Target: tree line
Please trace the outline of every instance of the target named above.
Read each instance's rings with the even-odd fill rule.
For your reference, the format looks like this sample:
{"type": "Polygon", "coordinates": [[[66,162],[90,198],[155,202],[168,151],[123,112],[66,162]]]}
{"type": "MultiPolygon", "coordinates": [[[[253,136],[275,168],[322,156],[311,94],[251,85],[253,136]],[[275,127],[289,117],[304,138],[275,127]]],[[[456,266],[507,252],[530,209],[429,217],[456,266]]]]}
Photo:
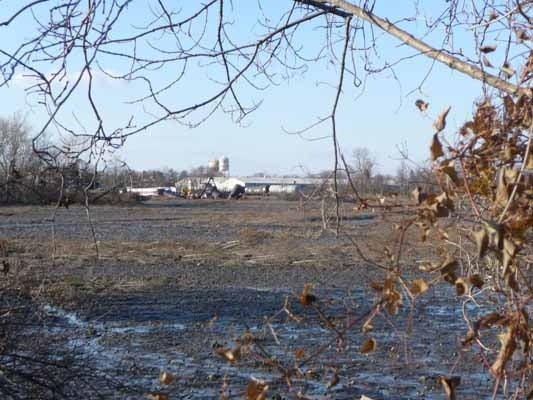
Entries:
{"type": "MultiPolygon", "coordinates": [[[[102,195],[110,193],[116,195],[128,187],[163,187],[174,186],[178,181],[191,177],[202,177],[217,176],[219,173],[201,165],[193,168],[180,170],[169,168],[146,170],[133,170],[125,163],[117,159],[108,162],[100,168],[95,169],[94,165],[79,158],[55,157],[55,164],[39,156],[39,152],[35,151],[31,129],[19,114],[6,118],[0,118],[0,204],[49,204],[62,201],[67,198],[71,201],[82,201],[85,189],[90,189],[93,199],[102,199],[102,195]]],[[[348,170],[350,177],[362,192],[378,194],[392,190],[405,194],[417,185],[431,183],[431,176],[429,168],[422,166],[409,167],[403,160],[395,175],[378,173],[376,159],[367,148],[357,148],[353,150],[348,170]]],[[[331,169],[317,173],[307,173],[306,177],[321,178],[325,179],[332,175],[331,169]]],[[[37,148],[50,147],[50,139],[42,139],[37,148]]],[[[348,175],[345,170],[338,170],[338,177],[347,179],[348,175]]]]}

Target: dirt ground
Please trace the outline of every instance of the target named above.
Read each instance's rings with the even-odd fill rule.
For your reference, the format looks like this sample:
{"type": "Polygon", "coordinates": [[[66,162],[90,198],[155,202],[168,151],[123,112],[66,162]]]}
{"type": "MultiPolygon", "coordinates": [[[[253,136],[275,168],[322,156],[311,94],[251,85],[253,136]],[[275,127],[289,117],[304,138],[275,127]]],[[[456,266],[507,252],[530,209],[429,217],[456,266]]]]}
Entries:
{"type": "MultiPolygon", "coordinates": [[[[434,288],[411,306],[407,301],[394,318],[382,313],[373,323],[372,337],[377,341],[377,350],[365,356],[359,348],[371,335],[360,332],[363,319],[371,309],[376,295],[368,284],[383,277],[383,272],[364,263],[352,244],[355,239],[365,256],[380,261],[387,259],[385,245],[399,234],[394,227],[403,215],[353,211],[353,204],[342,204],[340,233],[324,229],[321,203],[305,203],[268,198],[237,201],[153,201],[134,206],[96,206],[87,214],[83,207],[55,210],[49,207],[6,207],[0,209],[0,236],[7,244],[11,266],[8,276],[11,282],[23,282],[45,302],[34,311],[48,327],[44,335],[36,328],[23,331],[28,338],[37,332],[49,339],[60,337],[67,351],[82,355],[93,371],[98,370],[110,385],[89,385],[65,392],[65,397],[140,399],[157,392],[175,399],[233,398],[243,398],[246,385],[255,378],[269,383],[268,399],[353,399],[365,395],[374,399],[447,398],[437,380],[439,376],[461,375],[458,397],[464,399],[490,398],[493,383],[475,354],[462,350],[459,341],[466,333],[461,306],[447,287],[434,288]],[[318,300],[312,307],[302,307],[297,296],[308,283],[318,300]],[[242,350],[238,362],[228,363],[220,353],[238,348],[242,350]],[[161,385],[158,377],[163,370],[177,378],[171,385],[161,385]],[[290,385],[282,374],[297,368],[290,385]]],[[[431,243],[421,243],[416,230],[405,238],[406,277],[413,276],[418,267],[409,261],[437,254],[431,243]]],[[[49,398],[44,390],[29,398],[49,398]]]]}

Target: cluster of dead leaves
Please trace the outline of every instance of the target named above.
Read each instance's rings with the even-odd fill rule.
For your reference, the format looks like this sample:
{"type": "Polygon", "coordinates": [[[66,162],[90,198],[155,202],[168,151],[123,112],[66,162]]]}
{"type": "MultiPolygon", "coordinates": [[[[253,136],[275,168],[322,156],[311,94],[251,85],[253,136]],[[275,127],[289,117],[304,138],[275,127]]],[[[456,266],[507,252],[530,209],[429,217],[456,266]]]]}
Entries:
{"type": "Polygon", "coordinates": [[[504,96],[499,106],[494,105],[488,99],[479,104],[472,119],[464,124],[459,132],[462,139],[455,148],[450,147],[444,151],[438,135],[445,128],[449,107],[440,113],[434,124],[435,133],[431,147],[432,160],[441,160],[435,166],[435,171],[448,177],[448,181],[442,183],[442,194],[424,194],[419,187],[412,193],[419,206],[419,220],[417,224],[425,230],[422,238],[426,238],[437,218],[450,216],[458,199],[465,199],[475,217],[482,217],[482,226],[474,231],[473,235],[480,260],[490,250],[502,267],[502,277],[513,290],[518,291],[519,285],[516,280],[516,256],[520,252],[528,231],[533,227],[533,157],[530,137],[533,125],[533,99],[523,94],[514,100],[511,96],[504,96]],[[479,215],[478,209],[486,210],[484,215],[479,215]],[[461,164],[461,171],[456,170],[456,164],[461,164]]]}
{"type": "Polygon", "coordinates": [[[497,328],[502,332],[497,335],[500,343],[500,348],[496,357],[492,362],[490,369],[491,373],[496,377],[501,377],[504,373],[506,366],[511,360],[516,350],[520,348],[525,355],[527,355],[531,346],[532,336],[531,328],[529,326],[529,317],[525,308],[521,308],[508,315],[504,315],[495,312],[484,315],[474,322],[466,337],[462,341],[463,346],[468,346],[474,343],[480,336],[480,331],[497,328]]]}
{"type": "Polygon", "coordinates": [[[402,294],[396,289],[397,282],[391,277],[385,279],[383,283],[377,282],[371,283],[371,287],[375,290],[379,292],[380,302],[384,307],[387,312],[391,315],[396,315],[399,311],[399,309],[402,304],[402,294]]]}
{"type": "Polygon", "coordinates": [[[442,262],[436,263],[422,264],[419,270],[429,273],[437,274],[428,284],[421,277],[413,282],[411,292],[415,296],[423,293],[427,291],[429,287],[441,280],[442,280],[454,286],[456,291],[456,295],[460,297],[469,294],[472,288],[481,289],[485,283],[482,276],[476,273],[460,276],[458,271],[459,267],[459,263],[455,257],[447,255],[442,262]]]}
{"type": "Polygon", "coordinates": [[[523,243],[522,239],[518,239],[507,232],[505,224],[499,224],[492,222],[485,222],[481,228],[473,232],[473,237],[477,247],[478,257],[482,258],[487,254],[489,250],[494,254],[501,265],[501,276],[510,288],[515,292],[519,292],[519,284],[516,278],[517,273],[516,266],[516,257],[523,243]]]}
{"type": "MultiPolygon", "coordinates": [[[[530,51],[530,54],[523,67],[519,77],[519,82],[523,84],[529,81],[533,76],[533,51],[530,51]]],[[[497,45],[484,45],[479,48],[479,50],[482,56],[481,60],[485,68],[494,68],[494,66],[489,59],[487,55],[496,51],[497,49],[497,45]]],[[[507,79],[512,78],[516,73],[516,71],[507,60],[501,65],[500,70],[507,79]]],[[[516,40],[519,44],[532,39],[525,29],[518,27],[520,28],[515,29],[516,40]]]]}
{"type": "Polygon", "coordinates": [[[434,222],[436,218],[448,217],[454,209],[454,203],[450,196],[446,191],[439,194],[431,194],[425,193],[417,186],[412,193],[413,196],[419,207],[419,214],[424,219],[434,222]]]}
{"type": "MultiPolygon", "coordinates": [[[[430,151],[435,173],[439,180],[440,194],[424,193],[420,187],[411,192],[418,206],[416,225],[423,229],[423,239],[427,238],[431,228],[439,229],[438,218],[455,216],[458,224],[462,224],[465,232],[472,230],[469,240],[474,243],[475,249],[466,261],[452,255],[456,248],[440,262],[423,265],[421,271],[436,275],[428,282],[420,277],[412,281],[410,291],[414,298],[423,293],[440,280],[454,285],[457,296],[470,296],[475,288],[482,289],[488,280],[499,281],[492,287],[504,295],[502,305],[509,305],[507,314],[489,313],[474,322],[462,344],[466,346],[478,341],[482,330],[499,329],[499,349],[489,368],[494,377],[501,378],[518,348],[523,349],[524,357],[528,357],[533,329],[529,325],[528,315],[524,308],[516,310],[516,296],[527,296],[529,285],[519,268],[521,251],[531,251],[531,246],[526,246],[533,223],[533,155],[530,137],[533,133],[533,99],[525,94],[517,97],[505,96],[497,106],[487,100],[478,105],[472,119],[464,124],[459,131],[457,144],[444,148],[440,135],[445,128],[450,107],[441,112],[433,124],[434,131],[430,151]],[[477,272],[473,272],[466,264],[471,265],[472,258],[477,260],[477,272]],[[502,293],[499,282],[505,282],[507,289],[502,293]],[[464,222],[469,218],[474,224],[464,222]],[[464,271],[464,276],[458,271],[464,271]]],[[[450,400],[455,398],[455,389],[461,381],[443,377],[440,381],[450,400]]],[[[439,249],[445,249],[449,244],[447,232],[443,232],[439,249]]],[[[480,52],[487,54],[496,49],[486,45],[480,52]]],[[[422,102],[417,105],[421,111],[426,111],[426,103],[422,102]]],[[[527,73],[533,75],[533,54],[531,64],[527,73]]],[[[454,223],[445,229],[456,229],[454,223]]]]}

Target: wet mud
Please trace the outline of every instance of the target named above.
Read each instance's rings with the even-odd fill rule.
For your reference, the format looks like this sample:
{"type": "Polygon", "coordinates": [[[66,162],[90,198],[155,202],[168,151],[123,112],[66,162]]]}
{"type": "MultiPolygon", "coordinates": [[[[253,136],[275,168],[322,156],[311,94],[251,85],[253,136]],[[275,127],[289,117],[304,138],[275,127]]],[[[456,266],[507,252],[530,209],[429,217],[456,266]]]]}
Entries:
{"type": "MultiPolygon", "coordinates": [[[[288,290],[257,290],[249,288],[168,290],[119,294],[101,299],[97,306],[86,312],[66,313],[50,310],[50,314],[62,319],[78,349],[92,353],[92,359],[98,366],[130,383],[121,393],[106,393],[111,398],[145,398],[147,393],[162,392],[173,398],[186,399],[219,398],[224,382],[229,382],[230,391],[238,395],[252,377],[270,382],[272,394],[294,399],[298,392],[315,399],[353,399],[364,394],[374,399],[446,399],[438,380],[440,376],[461,375],[461,384],[457,391],[459,398],[466,399],[490,398],[493,382],[468,351],[458,358],[461,351],[460,340],[465,334],[465,328],[460,318],[461,309],[447,300],[446,293],[434,293],[411,309],[404,309],[393,319],[375,318],[373,334],[363,335],[357,327],[345,335],[341,345],[335,340],[336,334],[317,319],[315,313],[301,306],[288,290]],[[245,332],[251,333],[263,349],[289,366],[299,364],[294,352],[301,350],[308,354],[330,342],[321,354],[300,369],[307,375],[305,379],[294,379],[289,389],[278,372],[251,357],[236,364],[229,364],[214,351],[218,346],[230,349],[245,332]],[[287,296],[291,300],[292,312],[303,319],[299,322],[282,317],[271,322],[274,333],[264,325],[265,317],[273,315],[282,308],[287,296]],[[359,350],[362,343],[369,335],[377,341],[377,351],[363,356],[359,350]],[[170,386],[160,385],[157,378],[162,370],[177,376],[177,381],[170,386]],[[334,368],[339,371],[339,384],[327,389],[334,368]]],[[[341,326],[344,318],[357,318],[373,306],[370,297],[364,291],[322,290],[317,293],[325,313],[341,326]]]]}
{"type": "MultiPolygon", "coordinates": [[[[296,202],[268,201],[214,202],[188,202],[149,203],[138,207],[96,207],[90,216],[97,238],[93,238],[83,207],[59,210],[52,220],[53,208],[7,208],[0,222],[0,237],[15,240],[19,248],[35,243],[36,249],[24,249],[24,258],[50,248],[51,231],[59,252],[53,264],[43,255],[27,261],[31,273],[56,290],[40,310],[50,335],[65,337],[64,346],[86,356],[91,368],[113,383],[95,392],[79,393],[80,398],[145,399],[149,393],[164,393],[172,399],[218,399],[222,392],[232,398],[241,398],[250,379],[262,379],[269,383],[268,399],[297,399],[299,395],[312,399],[359,399],[363,394],[373,399],[446,399],[446,395],[437,380],[441,376],[461,376],[458,399],[491,399],[493,383],[477,353],[462,349],[461,340],[467,333],[463,312],[473,317],[482,310],[472,302],[463,309],[451,286],[436,286],[412,305],[406,300],[395,317],[383,312],[374,319],[372,332],[362,333],[361,326],[373,306],[376,294],[367,285],[378,275],[355,262],[346,242],[321,228],[320,210],[302,210],[296,202]],[[237,363],[228,363],[216,349],[234,348],[247,333],[247,351],[237,363]],[[303,307],[297,297],[305,283],[312,283],[318,307],[303,307]],[[290,387],[278,369],[265,361],[265,354],[286,370],[295,369],[290,387]],[[359,350],[368,337],[376,340],[376,350],[364,356],[359,350]],[[82,252],[96,239],[100,247],[100,259],[82,252]],[[177,378],[171,385],[160,385],[159,374],[165,370],[177,378]],[[293,318],[281,310],[289,303],[293,318]],[[338,383],[332,385],[332,377],[338,374],[338,383]],[[342,330],[357,320],[346,333],[342,330]]],[[[372,238],[386,238],[390,231],[375,231],[379,217],[371,215],[356,215],[346,220],[344,231],[382,251],[383,246],[372,238]]]]}

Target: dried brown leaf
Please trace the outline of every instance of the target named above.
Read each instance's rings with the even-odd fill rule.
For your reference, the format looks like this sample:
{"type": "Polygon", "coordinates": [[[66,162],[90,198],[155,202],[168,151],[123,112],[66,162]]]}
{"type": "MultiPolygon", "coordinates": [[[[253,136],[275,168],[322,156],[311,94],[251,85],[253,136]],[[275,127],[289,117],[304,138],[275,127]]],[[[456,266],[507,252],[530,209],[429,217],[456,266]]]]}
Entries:
{"type": "Polygon", "coordinates": [[[422,112],[426,111],[428,109],[429,105],[430,104],[420,99],[417,99],[415,102],[416,107],[422,112]]]}
{"type": "Polygon", "coordinates": [[[377,344],[376,340],[372,338],[369,338],[361,345],[360,350],[361,353],[366,355],[376,350],[377,344]]]}
{"type": "Polygon", "coordinates": [[[532,384],[529,388],[528,392],[526,396],[526,400],[533,400],[533,386],[532,384]]]}
{"type": "Polygon", "coordinates": [[[503,249],[503,238],[504,230],[502,225],[494,222],[485,222],[485,228],[489,236],[489,246],[490,246],[496,249],[503,249]]]}
{"type": "Polygon", "coordinates": [[[172,375],[172,374],[165,371],[162,371],[159,378],[160,382],[160,384],[165,385],[169,385],[175,382],[176,380],[176,376],[172,375]]]}
{"type": "Polygon", "coordinates": [[[505,238],[503,241],[503,254],[502,258],[503,274],[505,277],[509,272],[509,268],[517,252],[517,247],[512,240],[505,238]]]}
{"type": "Polygon", "coordinates": [[[387,278],[384,282],[383,286],[382,295],[384,303],[384,307],[390,315],[395,315],[398,313],[400,305],[402,304],[402,296],[396,289],[396,281],[391,278],[387,278]]]}
{"type": "Polygon", "coordinates": [[[474,239],[476,243],[478,253],[478,257],[481,258],[485,255],[488,248],[489,242],[489,236],[486,230],[487,229],[482,228],[481,230],[475,231],[473,233],[474,239]]]}
{"type": "Polygon", "coordinates": [[[496,206],[501,208],[505,207],[509,198],[510,192],[510,188],[507,182],[506,177],[506,171],[505,173],[506,168],[502,168],[499,172],[498,176],[498,180],[496,192],[495,202],[496,206]]]}
{"type": "Polygon", "coordinates": [[[531,50],[527,61],[522,70],[522,71],[520,75],[520,82],[523,83],[529,81],[533,78],[533,50],[531,50]]]}
{"type": "Polygon", "coordinates": [[[241,357],[241,348],[242,347],[238,346],[236,348],[232,349],[218,348],[215,350],[217,354],[221,356],[227,361],[231,363],[235,363],[239,361],[241,357]]]}
{"type": "Polygon", "coordinates": [[[505,168],[504,170],[505,178],[506,182],[510,183],[514,183],[517,181],[519,173],[520,172],[513,168],[505,168]]]}
{"type": "Polygon", "coordinates": [[[498,313],[493,312],[486,315],[479,319],[475,324],[478,329],[487,328],[489,328],[493,326],[493,325],[500,324],[504,321],[504,317],[498,313]]]}
{"type": "Polygon", "coordinates": [[[500,156],[501,160],[506,162],[511,161],[516,153],[514,148],[509,146],[507,146],[502,152],[501,150],[500,156]]]}
{"type": "Polygon", "coordinates": [[[469,346],[473,344],[475,339],[477,338],[477,332],[472,329],[470,329],[467,334],[466,337],[461,340],[461,344],[464,346],[469,346]]]}
{"type": "Polygon", "coordinates": [[[468,286],[466,282],[465,282],[463,278],[458,278],[455,282],[455,287],[457,296],[462,296],[468,293],[468,286]]]}
{"type": "Polygon", "coordinates": [[[445,129],[446,125],[446,119],[451,107],[449,106],[438,115],[433,125],[434,128],[436,133],[438,133],[445,129]]]}
{"type": "Polygon", "coordinates": [[[147,398],[150,400],[169,400],[169,396],[167,394],[161,393],[151,393],[147,395],[147,398]]]}
{"type": "Polygon", "coordinates": [[[425,293],[429,288],[428,284],[422,279],[421,278],[413,281],[412,284],[410,291],[415,296],[425,293]]]}
{"type": "Polygon", "coordinates": [[[497,357],[491,367],[491,370],[494,375],[498,377],[501,377],[507,363],[511,358],[516,348],[516,341],[515,337],[516,333],[516,328],[514,325],[510,325],[507,329],[505,333],[498,335],[501,344],[499,352],[497,357]]]}
{"type": "Polygon", "coordinates": [[[334,368],[332,377],[331,379],[326,386],[326,389],[329,389],[335,386],[339,383],[340,379],[338,373],[339,372],[335,369],[334,368]]]}
{"type": "Polygon", "coordinates": [[[299,300],[302,305],[307,306],[311,305],[313,303],[317,300],[316,296],[314,294],[310,293],[310,291],[312,287],[310,284],[305,284],[303,289],[300,295],[299,296],[299,300]]]}
{"type": "Polygon", "coordinates": [[[505,111],[507,115],[512,116],[515,112],[515,104],[511,96],[507,95],[503,97],[503,99],[505,111]]]}
{"type": "Polygon", "coordinates": [[[451,256],[447,256],[443,263],[441,264],[440,269],[440,273],[444,280],[454,285],[457,278],[456,274],[456,270],[458,266],[458,263],[455,258],[451,256]]]}
{"type": "Polygon", "coordinates": [[[520,288],[517,279],[516,281],[516,276],[514,270],[512,273],[508,273],[505,277],[505,281],[508,286],[515,292],[519,292],[520,290],[520,288]]]}
{"type": "Polygon", "coordinates": [[[267,393],[269,386],[263,381],[253,379],[248,382],[246,389],[246,400],[266,400],[267,393]]]}
{"type": "Polygon", "coordinates": [[[444,192],[439,195],[434,197],[428,208],[434,212],[436,217],[440,218],[444,217],[448,217],[454,209],[454,204],[446,192],[444,192]]]}
{"type": "Polygon", "coordinates": [[[481,289],[484,284],[484,281],[481,275],[479,274],[473,274],[468,276],[468,282],[478,289],[481,289]]]}
{"type": "Polygon", "coordinates": [[[462,340],[462,344],[466,346],[472,344],[473,342],[478,336],[479,331],[482,329],[490,328],[495,325],[505,326],[509,320],[497,313],[491,313],[486,315],[474,322],[466,337],[462,340]]]}
{"type": "Polygon", "coordinates": [[[516,35],[518,43],[521,43],[530,39],[529,35],[528,34],[525,29],[519,28],[516,31],[516,35]]]}
{"type": "Polygon", "coordinates": [[[439,377],[438,381],[441,383],[446,394],[448,400],[455,400],[456,398],[456,389],[460,384],[461,380],[459,376],[454,376],[450,377],[439,377]]]}
{"type": "Polygon", "coordinates": [[[395,315],[398,314],[401,303],[401,302],[394,301],[390,301],[385,303],[385,308],[387,312],[391,315],[395,315]]]}
{"type": "Polygon", "coordinates": [[[304,358],[305,354],[305,353],[304,349],[298,349],[295,351],[295,355],[296,359],[300,359],[304,358]]]}
{"type": "Polygon", "coordinates": [[[479,48],[480,52],[487,54],[493,52],[497,49],[497,46],[493,45],[487,45],[479,48]]]}
{"type": "Polygon", "coordinates": [[[482,60],[484,66],[489,68],[493,68],[493,65],[491,64],[489,59],[485,56],[484,57],[483,55],[482,60]]]}
{"type": "Polygon", "coordinates": [[[437,132],[433,137],[432,143],[430,147],[431,160],[434,161],[440,157],[444,155],[443,148],[438,136],[437,132]]]}
{"type": "Polygon", "coordinates": [[[454,161],[444,160],[446,161],[442,162],[440,168],[439,166],[439,171],[440,171],[448,176],[456,186],[461,186],[462,184],[461,180],[459,178],[456,170],[454,165],[454,161]]]}

